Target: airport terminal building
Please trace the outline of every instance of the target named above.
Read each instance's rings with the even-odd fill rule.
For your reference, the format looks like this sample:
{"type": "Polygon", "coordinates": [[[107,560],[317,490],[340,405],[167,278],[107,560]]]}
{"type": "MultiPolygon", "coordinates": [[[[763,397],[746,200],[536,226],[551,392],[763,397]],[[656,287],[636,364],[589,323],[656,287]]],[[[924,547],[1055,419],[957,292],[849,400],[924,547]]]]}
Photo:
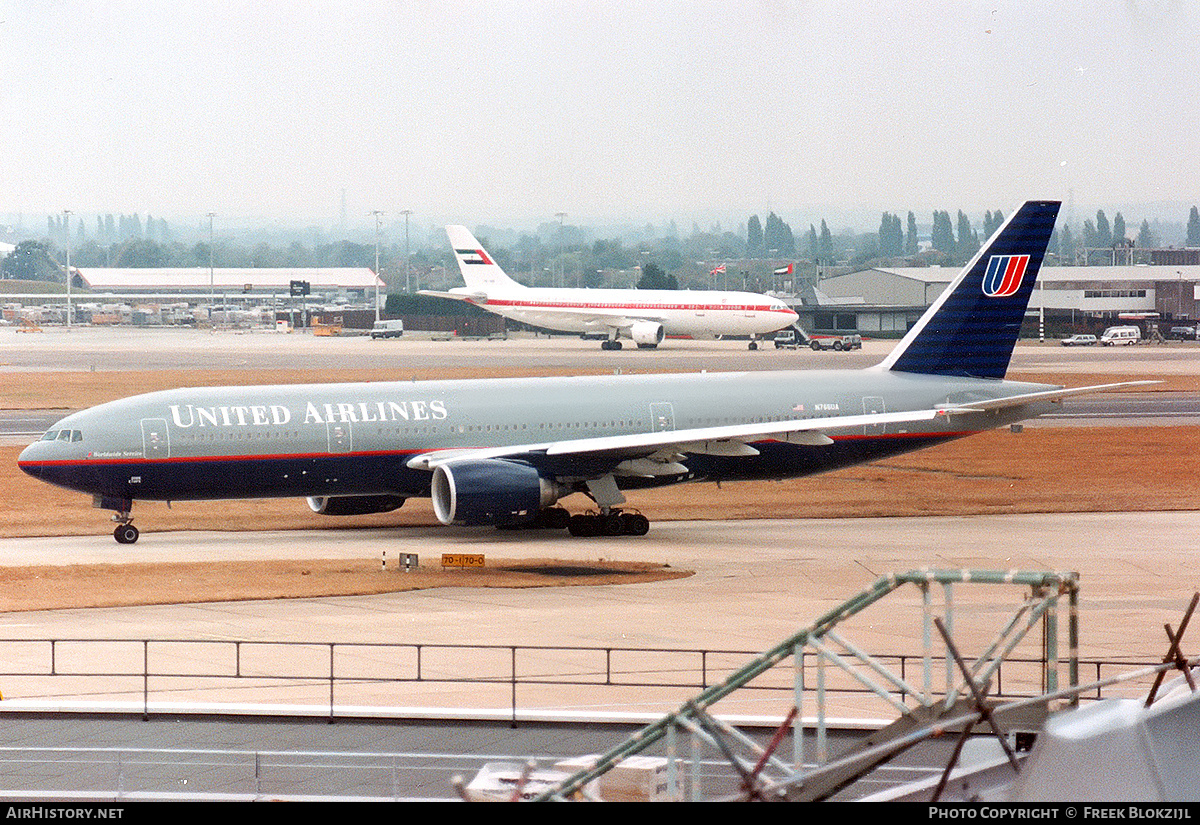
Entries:
{"type": "MultiPolygon", "coordinates": [[[[72,267],[71,315],[74,323],[173,325],[210,322],[275,325],[277,313],[284,313],[291,323],[306,323],[307,313],[356,307],[374,314],[376,305],[382,306],[386,284],[368,268],[134,268],[72,267]]],[[[63,323],[67,316],[67,296],[63,292],[7,295],[2,314],[4,323],[63,323]]]]}
{"type": "Polygon", "coordinates": [[[146,297],[181,296],[208,298],[212,296],[249,296],[259,301],[272,298],[281,299],[291,296],[293,281],[307,284],[308,294],[344,298],[358,302],[373,302],[377,290],[385,290],[385,283],[369,268],[172,268],[98,268],[73,268],[74,276],[73,285],[99,293],[117,296],[146,297]]]}

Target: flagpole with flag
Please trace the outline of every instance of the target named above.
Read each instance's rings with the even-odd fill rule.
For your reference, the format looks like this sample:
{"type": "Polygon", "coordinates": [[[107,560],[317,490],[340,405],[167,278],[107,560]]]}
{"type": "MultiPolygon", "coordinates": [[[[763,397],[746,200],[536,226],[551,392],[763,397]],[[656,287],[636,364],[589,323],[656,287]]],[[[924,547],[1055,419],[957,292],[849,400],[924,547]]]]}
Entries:
{"type": "MultiPolygon", "coordinates": [[[[773,273],[776,277],[785,276],[789,277],[793,274],[794,264],[789,262],[786,266],[775,268],[773,273]]],[[[779,283],[780,287],[782,287],[782,282],[779,283]]]]}
{"type": "Polygon", "coordinates": [[[713,288],[717,289],[717,276],[726,274],[726,264],[721,264],[711,270],[710,275],[713,275],[713,288]]]}

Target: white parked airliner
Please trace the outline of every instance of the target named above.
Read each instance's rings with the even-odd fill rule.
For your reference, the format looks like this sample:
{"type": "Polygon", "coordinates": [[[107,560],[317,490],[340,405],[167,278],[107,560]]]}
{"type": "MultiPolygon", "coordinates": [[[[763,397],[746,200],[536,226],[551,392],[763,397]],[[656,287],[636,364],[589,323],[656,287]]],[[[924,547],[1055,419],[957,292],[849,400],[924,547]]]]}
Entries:
{"type": "Polygon", "coordinates": [[[798,314],[778,299],[755,293],[722,291],[550,288],[529,288],[511,279],[464,226],[446,227],[465,285],[446,292],[426,291],[422,294],[467,301],[504,317],[545,329],[577,333],[607,333],[603,349],[621,349],[620,337],[630,338],[640,348],[655,348],[667,335],[706,338],[725,336],[751,336],[750,349],[757,349],[756,336],[772,333],[795,322],[798,314]]]}

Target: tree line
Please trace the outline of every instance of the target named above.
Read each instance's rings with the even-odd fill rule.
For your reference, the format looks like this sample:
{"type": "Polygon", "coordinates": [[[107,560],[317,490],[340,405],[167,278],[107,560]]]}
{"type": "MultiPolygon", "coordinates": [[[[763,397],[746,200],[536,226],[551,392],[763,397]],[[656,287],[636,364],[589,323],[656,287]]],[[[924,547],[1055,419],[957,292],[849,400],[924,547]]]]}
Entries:
{"type": "MultiPolygon", "coordinates": [[[[649,226],[633,244],[618,238],[590,239],[587,228],[551,224],[501,245],[481,236],[481,242],[513,277],[531,286],[679,288],[747,287],[765,289],[784,287],[771,279],[774,261],[796,261],[795,280],[814,279],[834,265],[846,272],[878,265],[952,265],[965,263],[1006,219],[1002,212],[988,210],[978,227],[959,209],[953,218],[949,211],[933,211],[928,224],[920,225],[914,212],[883,212],[877,232],[832,231],[825,219],[810,224],[806,234],[799,236],[773,211],[763,220],[752,214],[736,232],[716,224],[705,230],[694,224],[690,235],[683,236],[674,226],[658,231],[649,226]],[[725,276],[713,271],[720,262],[736,263],[725,276]]],[[[97,217],[95,233],[83,234],[84,221],[69,222],[66,216],[49,216],[46,239],[20,241],[14,253],[0,260],[0,272],[5,279],[64,281],[65,248],[70,241],[72,267],[192,268],[209,266],[248,268],[375,267],[375,245],[345,241],[322,243],[242,244],[231,241],[184,243],[171,238],[172,232],[165,220],[129,215],[97,217]],[[73,222],[78,227],[74,239],[66,237],[73,222]]],[[[1147,220],[1133,233],[1120,211],[1110,221],[1103,209],[1074,229],[1060,218],[1049,248],[1065,264],[1089,262],[1089,251],[1126,247],[1153,248],[1162,243],[1147,220]]],[[[414,282],[406,278],[405,246],[395,243],[380,245],[380,273],[393,292],[409,285],[439,288],[458,284],[458,273],[448,246],[417,242],[406,263],[414,282]]],[[[1186,224],[1186,246],[1200,248],[1200,214],[1193,205],[1186,224]]],[[[1094,262],[1123,262],[1117,256],[1093,254],[1094,262]]]]}

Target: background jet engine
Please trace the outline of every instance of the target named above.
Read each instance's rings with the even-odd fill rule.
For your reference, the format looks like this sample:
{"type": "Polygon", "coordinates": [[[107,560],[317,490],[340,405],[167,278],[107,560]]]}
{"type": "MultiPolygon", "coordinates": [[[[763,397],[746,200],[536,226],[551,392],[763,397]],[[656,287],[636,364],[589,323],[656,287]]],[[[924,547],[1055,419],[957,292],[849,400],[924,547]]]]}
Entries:
{"type": "Polygon", "coordinates": [[[650,321],[640,321],[633,324],[630,328],[630,338],[641,348],[653,348],[663,341],[665,334],[662,324],[650,321]]]}
{"type": "Polygon", "coordinates": [[[536,519],[542,509],[552,504],[569,491],[553,481],[541,477],[535,468],[525,464],[495,458],[472,461],[451,462],[435,467],[431,484],[431,494],[435,513],[441,523],[467,526],[520,524],[536,519]]]}
{"type": "Polygon", "coordinates": [[[398,509],[405,501],[404,497],[392,495],[376,495],[374,496],[342,496],[308,497],[306,502],[312,511],[319,514],[334,516],[346,516],[388,512],[398,509]]]}

